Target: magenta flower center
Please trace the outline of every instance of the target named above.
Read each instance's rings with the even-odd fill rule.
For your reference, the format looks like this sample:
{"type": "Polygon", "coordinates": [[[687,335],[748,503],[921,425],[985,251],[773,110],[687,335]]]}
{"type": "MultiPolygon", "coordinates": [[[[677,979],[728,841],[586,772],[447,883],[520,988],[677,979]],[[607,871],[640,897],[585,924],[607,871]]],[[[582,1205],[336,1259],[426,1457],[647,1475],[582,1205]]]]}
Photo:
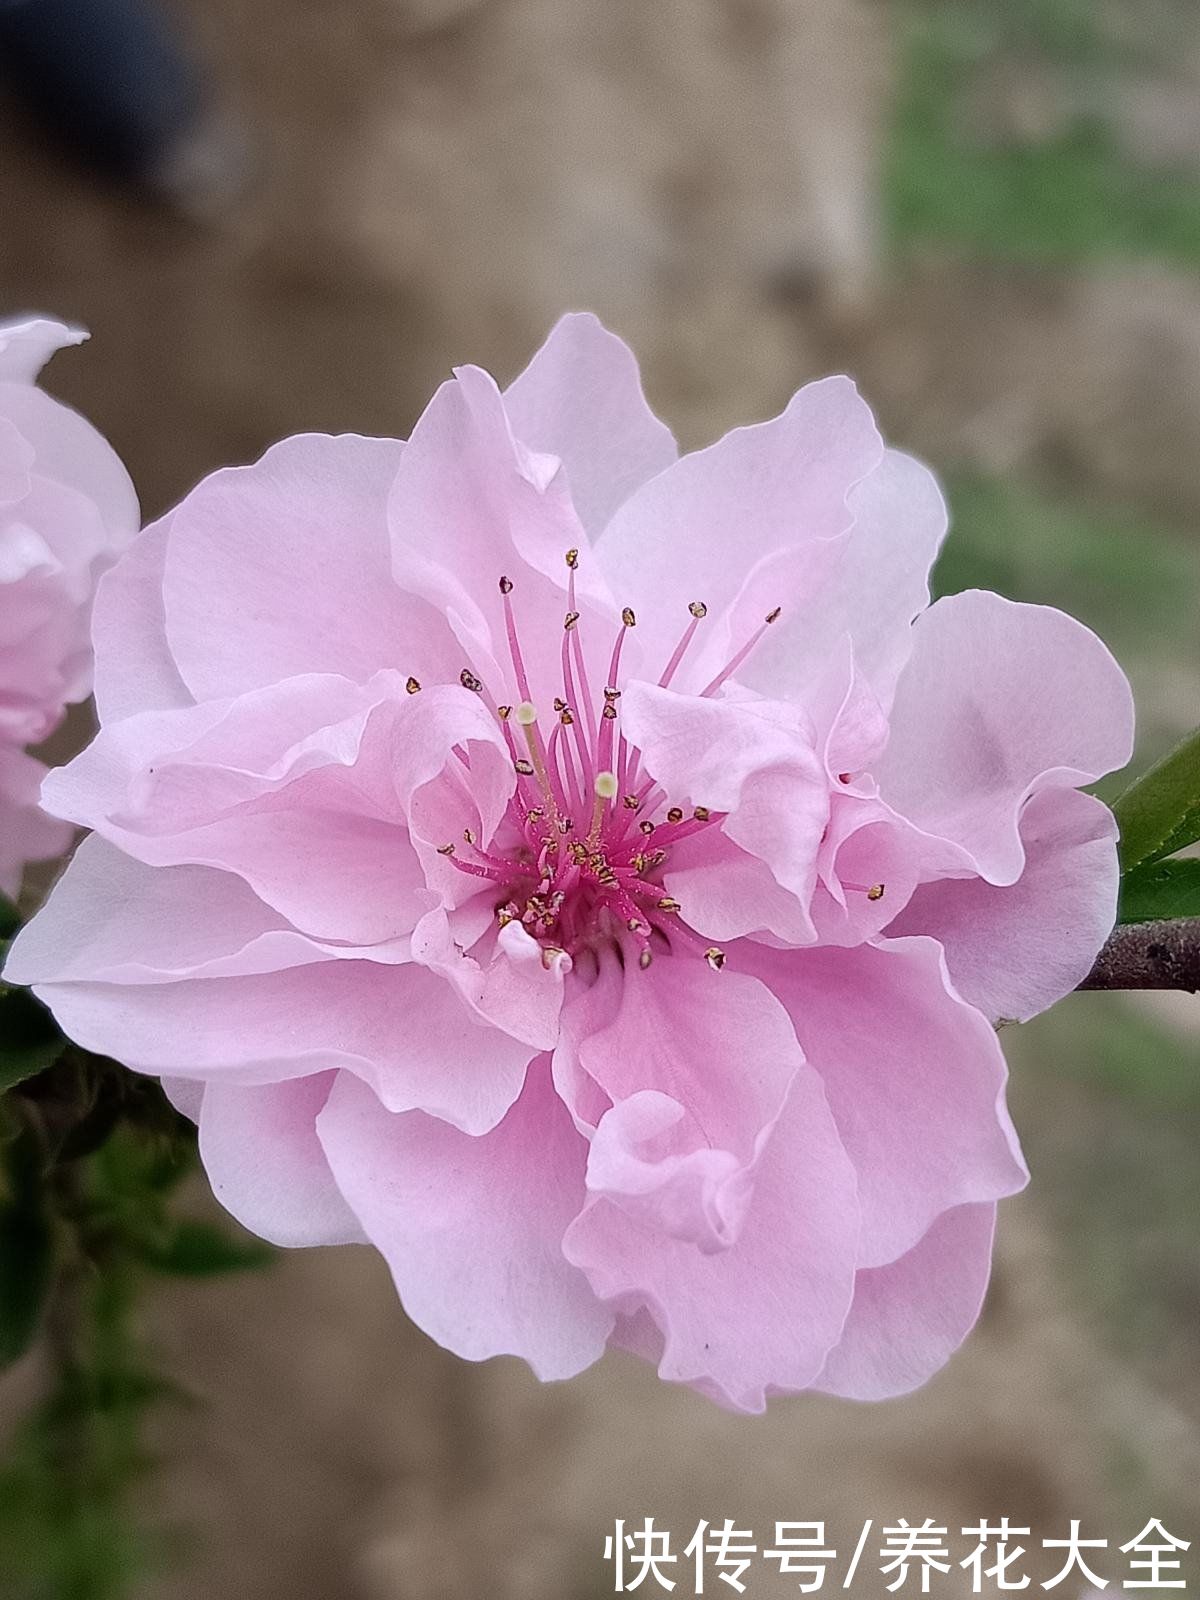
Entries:
{"type": "MultiPolygon", "coordinates": [[[[508,577],[498,579],[519,704],[496,704],[481,680],[467,667],[460,675],[462,686],[482,696],[501,723],[518,779],[503,822],[486,849],[468,828],[461,841],[439,847],[461,872],[493,881],[497,888],[496,918],[502,927],[517,920],[542,945],[546,964],[561,950],[575,959],[583,951],[616,946],[627,960],[648,967],[656,950],[699,954],[716,970],[724,964],[724,953],[687,927],[679,902],[667,893],[662,876],[674,846],[720,823],[723,815],[698,804],[685,812],[642,769],[641,753],[620,731],[621,659],[627,632],[637,624],[634,612],[626,606],[614,643],[606,680],[598,693],[589,680],[575,599],[576,550],[566,556],[570,576],[561,647],[561,691],[547,707],[533,702],[508,577]]],[[[702,601],[690,603],[690,619],[657,682],[669,687],[708,610],[702,601]]],[[[780,613],[777,607],[699,695],[713,696],[742,663],[780,613]]]]}

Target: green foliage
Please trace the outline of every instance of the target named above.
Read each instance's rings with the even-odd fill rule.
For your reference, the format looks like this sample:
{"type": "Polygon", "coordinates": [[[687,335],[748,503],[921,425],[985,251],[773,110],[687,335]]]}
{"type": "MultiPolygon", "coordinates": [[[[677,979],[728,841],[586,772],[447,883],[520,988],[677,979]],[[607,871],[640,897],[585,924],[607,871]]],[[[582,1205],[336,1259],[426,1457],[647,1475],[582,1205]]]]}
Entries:
{"type": "Polygon", "coordinates": [[[1200,917],[1200,858],[1148,863],[1133,870],[1122,878],[1118,919],[1119,923],[1132,923],[1162,919],[1200,917]]]}
{"type": "MultiPolygon", "coordinates": [[[[153,1464],[141,1443],[147,1414],[154,1407],[187,1399],[157,1367],[136,1329],[136,1305],[143,1284],[160,1274],[199,1276],[263,1266],[274,1253],[211,1222],[176,1215],[177,1186],[195,1162],[194,1129],[170,1107],[157,1083],[71,1045],[30,992],[0,982],[0,1370],[40,1343],[53,1380],[8,1445],[0,1470],[0,1593],[8,1600],[125,1600],[162,1559],[161,1542],[131,1516],[130,1492],[153,1464]]],[[[14,908],[0,900],[0,960],[17,924],[14,908]]]]}
{"type": "Polygon", "coordinates": [[[901,249],[924,243],[942,243],[994,259],[1047,264],[1072,263],[1111,256],[1151,257],[1193,265],[1200,259],[1200,184],[1192,173],[1140,165],[1126,156],[1108,110],[1114,57],[1095,8],[1070,0],[997,6],[980,0],[926,0],[909,8],[903,81],[889,153],[887,195],[892,235],[901,249]],[[980,136],[975,102],[985,78],[1006,64],[1014,76],[1038,70],[1045,78],[1050,112],[1046,129],[980,136]]]}
{"type": "Polygon", "coordinates": [[[53,1064],[63,1052],[65,1040],[46,1008],[27,990],[0,983],[0,1093],[53,1064]]]}
{"type": "Polygon", "coordinates": [[[1113,807],[1121,829],[1121,856],[1123,872],[1129,873],[1143,864],[1163,860],[1200,839],[1200,729],[1196,729],[1139,778],[1118,799],[1113,807]]]}
{"type": "Polygon", "coordinates": [[[54,1276],[54,1235],[45,1186],[45,1153],[33,1130],[18,1124],[6,1130],[0,1148],[0,1372],[23,1355],[35,1338],[48,1300],[54,1276]]]}
{"type": "Polygon", "coordinates": [[[262,1267],[273,1261],[274,1253],[271,1247],[252,1239],[243,1240],[232,1237],[225,1229],[204,1221],[185,1219],[171,1226],[167,1238],[143,1251],[143,1258],[149,1266],[164,1274],[191,1277],[203,1277],[262,1267]]]}

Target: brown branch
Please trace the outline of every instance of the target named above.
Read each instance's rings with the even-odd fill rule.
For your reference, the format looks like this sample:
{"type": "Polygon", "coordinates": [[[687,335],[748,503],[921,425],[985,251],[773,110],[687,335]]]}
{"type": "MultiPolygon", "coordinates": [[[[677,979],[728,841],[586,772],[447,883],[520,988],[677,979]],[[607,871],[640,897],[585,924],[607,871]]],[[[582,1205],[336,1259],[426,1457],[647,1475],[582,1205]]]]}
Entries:
{"type": "Polygon", "coordinates": [[[1200,990],[1200,917],[1130,924],[1116,927],[1101,951],[1090,974],[1079,987],[1084,990],[1180,990],[1195,993],[1200,990]]]}

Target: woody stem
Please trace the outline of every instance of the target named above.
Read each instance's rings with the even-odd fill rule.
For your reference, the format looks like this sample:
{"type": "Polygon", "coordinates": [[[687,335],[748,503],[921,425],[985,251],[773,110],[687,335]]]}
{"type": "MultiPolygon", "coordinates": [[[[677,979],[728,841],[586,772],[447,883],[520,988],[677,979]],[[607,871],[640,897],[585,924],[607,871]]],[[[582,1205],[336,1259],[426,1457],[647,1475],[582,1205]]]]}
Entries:
{"type": "Polygon", "coordinates": [[[1084,990],[1179,990],[1194,993],[1200,990],[1200,917],[1127,924],[1116,928],[1099,954],[1091,972],[1079,987],[1084,990]]]}

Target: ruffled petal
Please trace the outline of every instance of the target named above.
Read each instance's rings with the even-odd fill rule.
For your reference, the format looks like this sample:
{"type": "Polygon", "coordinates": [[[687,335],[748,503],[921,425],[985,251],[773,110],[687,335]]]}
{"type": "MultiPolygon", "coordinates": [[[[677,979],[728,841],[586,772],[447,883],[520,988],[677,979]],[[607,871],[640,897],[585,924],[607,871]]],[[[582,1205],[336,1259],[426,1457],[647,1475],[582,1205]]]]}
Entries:
{"type": "Polygon", "coordinates": [[[573,504],[586,531],[596,538],[620,505],[639,486],[675,461],[678,453],[671,431],[651,413],[643,394],[637,363],[632,351],[590,314],[569,314],[560,319],[526,369],[504,393],[504,405],[515,434],[527,447],[559,457],[566,470],[573,504]]]}
{"type": "Polygon", "coordinates": [[[857,1172],[863,1222],[859,1266],[883,1265],[912,1249],[942,1212],[965,1203],[991,1201],[1020,1189],[1028,1178],[1004,1103],[1006,1065],[995,1033],[982,1014],[961,1000],[949,985],[939,947],[932,940],[912,938],[853,948],[757,953],[754,966],[788,1010],[804,1053],[821,1077],[841,1139],[857,1172]]]}
{"type": "Polygon", "coordinates": [[[888,930],[889,934],[928,934],[942,943],[951,980],[960,994],[992,1020],[1025,1021],[1075,989],[1089,971],[1115,920],[1119,880],[1116,821],[1104,803],[1079,791],[1053,789],[1033,794],[1020,815],[1020,834],[1025,864],[1020,877],[1011,886],[997,887],[979,878],[943,880],[921,886],[888,930]]]}
{"type": "Polygon", "coordinates": [[[145,529],[120,560],[100,581],[94,605],[91,633],[95,650],[95,701],[100,720],[105,723],[150,710],[166,710],[189,705],[194,699],[185,685],[169,649],[166,636],[163,589],[166,554],[172,519],[170,514],[145,529]]]}
{"type": "MultiPolygon", "coordinates": [[[[51,1008],[66,1034],[84,1047],[116,1058],[138,1071],[244,1084],[270,1083],[343,1068],[361,1078],[390,1110],[421,1109],[476,1134],[496,1124],[519,1093],[533,1048],[480,1023],[448,984],[423,967],[349,959],[315,961],[281,970],[257,971],[251,955],[245,975],[191,977],[180,981],[129,981],[128,967],[121,982],[54,976],[50,963],[26,959],[17,941],[14,969],[51,1008]]],[[[54,920],[43,911],[40,938],[46,944],[53,938],[54,920]]],[[[235,951],[225,966],[236,968],[235,951]]]]}
{"type": "Polygon", "coordinates": [[[211,1083],[206,1086],[199,1116],[199,1151],[215,1197],[247,1229],[277,1246],[294,1247],[366,1242],[361,1226],[338,1189],[316,1130],[316,1118],[328,1099],[335,1074],[324,1074],[278,1083],[251,1086],[211,1083]]]}
{"type": "Polygon", "coordinates": [[[596,1292],[626,1315],[647,1307],[664,1338],[658,1372],[666,1380],[693,1384],[738,1410],[763,1411],[770,1390],[802,1390],[813,1382],[841,1331],[854,1289],[854,1257],[859,1222],[853,1169],[844,1152],[816,1073],[802,1065],[793,1078],[787,1102],[757,1167],[753,1192],[735,1245],[707,1255],[688,1242],[671,1238],[603,1197],[594,1199],[566,1233],[565,1254],[585,1271],[596,1292]]]}
{"type": "MultiPolygon", "coordinates": [[[[815,883],[817,853],[828,816],[828,786],[803,712],[784,701],[703,699],[635,681],[627,686],[622,699],[622,725],[628,737],[641,751],[647,771],[665,789],[672,803],[726,813],[719,827],[732,842],[767,865],[778,884],[806,908],[815,883]]],[[[693,866],[704,860],[702,850],[691,852],[693,866]]]]}
{"type": "Polygon", "coordinates": [[[19,892],[24,868],[29,862],[47,860],[66,853],[74,836],[74,830],[68,825],[46,814],[39,805],[39,791],[47,769],[40,762],[20,751],[0,745],[0,892],[14,900],[19,892]]]}
{"type": "Polygon", "coordinates": [[[407,1313],[438,1343],[471,1361],[506,1353],[522,1356],[542,1379],[565,1378],[592,1364],[603,1351],[613,1314],[595,1300],[582,1273],[564,1259],[561,1243],[564,1230],[582,1203],[585,1145],[552,1088],[546,1063],[529,1074],[524,1093],[502,1122],[486,1136],[473,1138],[423,1114],[390,1115],[363,1085],[342,1075],[318,1121],[318,1132],[338,1185],[370,1238],[388,1262],[407,1313]]]}
{"type": "Polygon", "coordinates": [[[167,534],[163,590],[165,623],[170,649],[185,684],[199,700],[234,695],[299,674],[335,673],[360,682],[384,667],[431,677],[458,672],[444,619],[400,592],[391,578],[386,501],[404,454],[399,441],[313,434],[294,437],[273,446],[255,465],[221,470],[206,478],[172,513],[167,534]]]}
{"type": "Polygon", "coordinates": [[[852,487],[876,467],[883,450],[869,410],[847,378],[831,378],[802,389],[778,419],[733,431],[707,449],[687,455],[636,491],[617,511],[596,548],[612,592],[637,609],[639,642],[645,660],[662,671],[688,619],[688,603],[698,600],[708,605],[708,616],[679,672],[682,686],[699,688],[715,676],[776,605],[787,611],[818,590],[835,563],[853,515],[846,501],[852,487]]]}
{"type": "Polygon", "coordinates": [[[41,369],[54,353],[60,349],[81,344],[89,337],[84,329],[63,324],[53,319],[36,317],[0,324],[0,382],[34,383],[41,369]]]}
{"type": "Polygon", "coordinates": [[[1082,624],[1054,609],[1014,603],[984,591],[970,591],[937,602],[915,622],[912,658],[900,680],[891,721],[891,741],[876,771],[882,798],[921,829],[962,849],[966,864],[994,884],[1011,884],[1019,877],[1024,862],[1019,823],[1024,801],[1040,788],[1080,786],[1126,764],[1132,750],[1133,708],[1128,682],[1105,646],[1082,624]]]}
{"type": "Polygon", "coordinates": [[[841,1336],[814,1387],[836,1395],[859,1400],[882,1400],[909,1392],[927,1381],[951,1356],[974,1326],[983,1302],[989,1277],[996,1207],[990,1203],[960,1206],[941,1215],[918,1243],[895,1262],[858,1272],[851,1309],[841,1336]]]}
{"type": "Polygon", "coordinates": [[[929,603],[928,576],[946,531],[948,513],[934,477],[924,466],[900,452],[887,449],[877,466],[850,491],[847,502],[854,524],[829,579],[809,606],[787,608],[739,673],[742,681],[766,694],[802,697],[818,683],[842,635],[852,640],[855,666],[885,712],[890,709],[897,680],[912,650],[912,622],[929,603]]]}

